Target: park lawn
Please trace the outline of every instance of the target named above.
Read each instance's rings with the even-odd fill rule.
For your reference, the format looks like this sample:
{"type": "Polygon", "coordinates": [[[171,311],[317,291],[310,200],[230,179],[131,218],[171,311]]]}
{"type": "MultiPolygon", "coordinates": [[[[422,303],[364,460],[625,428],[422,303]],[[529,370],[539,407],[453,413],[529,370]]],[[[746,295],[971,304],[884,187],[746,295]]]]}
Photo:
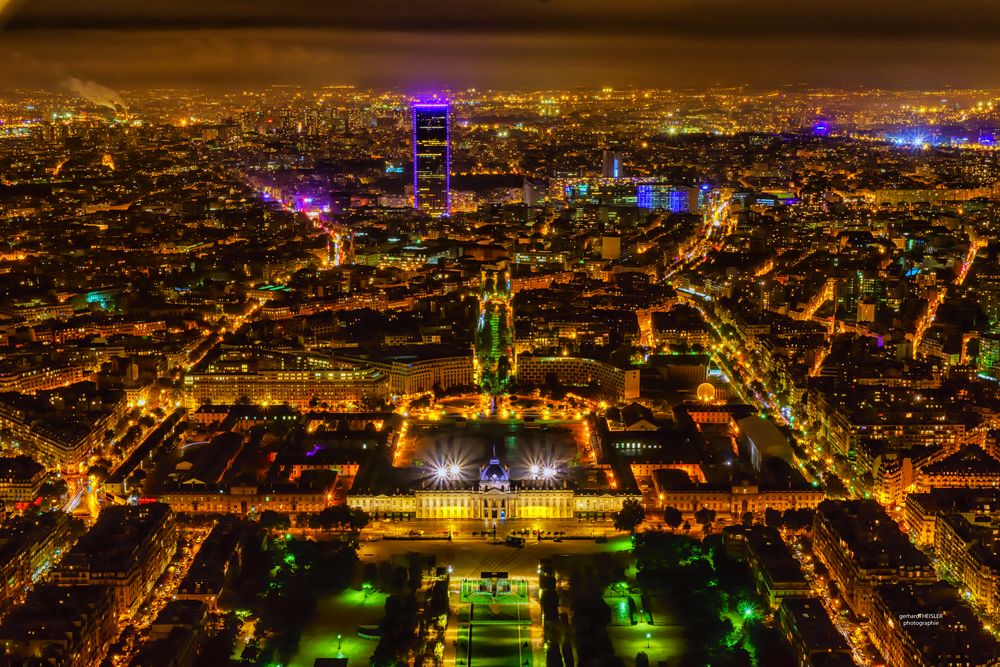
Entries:
{"type": "Polygon", "coordinates": [[[363,625],[378,625],[384,616],[384,607],[387,595],[374,591],[365,598],[363,591],[348,588],[347,590],[320,600],[312,622],[303,630],[297,654],[291,661],[289,667],[312,667],[317,657],[338,657],[338,633],[342,636],[340,653],[349,659],[351,665],[368,665],[378,641],[365,639],[357,636],[357,627],[363,625]]]}

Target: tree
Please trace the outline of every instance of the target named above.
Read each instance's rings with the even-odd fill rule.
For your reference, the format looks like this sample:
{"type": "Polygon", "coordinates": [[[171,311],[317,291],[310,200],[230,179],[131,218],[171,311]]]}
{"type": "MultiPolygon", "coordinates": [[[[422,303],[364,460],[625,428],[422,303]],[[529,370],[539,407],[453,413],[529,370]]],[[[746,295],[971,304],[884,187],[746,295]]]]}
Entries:
{"type": "Polygon", "coordinates": [[[772,508],[765,508],[765,526],[777,529],[783,525],[781,512],[772,508]]]}
{"type": "Polygon", "coordinates": [[[749,653],[742,647],[736,647],[731,649],[728,649],[721,653],[713,663],[723,667],[753,667],[753,661],[749,653]]]}
{"type": "Polygon", "coordinates": [[[754,516],[752,512],[748,511],[742,514],[741,518],[741,522],[744,527],[749,527],[753,525],[754,521],[754,516]]]}
{"type": "Polygon", "coordinates": [[[318,527],[327,530],[337,527],[348,527],[357,532],[367,526],[370,522],[370,516],[365,512],[358,508],[351,508],[345,505],[335,505],[324,508],[318,515],[316,521],[318,527]]]}
{"type": "Polygon", "coordinates": [[[806,508],[798,509],[787,509],[782,515],[783,524],[788,528],[794,530],[804,530],[812,526],[814,512],[810,509],[806,508]]]}
{"type": "Polygon", "coordinates": [[[649,667],[650,663],[648,655],[643,651],[641,651],[636,654],[635,659],[635,667],[649,667]]]}
{"type": "Polygon", "coordinates": [[[614,526],[616,530],[627,531],[634,534],[636,528],[641,524],[645,517],[645,512],[642,503],[637,500],[629,498],[623,501],[621,510],[614,515],[614,526]]]}
{"type": "Polygon", "coordinates": [[[142,492],[143,481],[144,477],[139,475],[138,473],[143,471],[140,469],[128,477],[126,480],[127,487],[132,490],[142,492]]]}
{"type": "Polygon", "coordinates": [[[352,508],[348,520],[348,525],[355,531],[359,531],[366,527],[370,522],[370,516],[363,510],[359,508],[352,508]]]}
{"type": "Polygon", "coordinates": [[[683,515],[677,508],[670,506],[664,508],[664,513],[663,522],[672,529],[675,530],[683,523],[683,515]]]}
{"type": "Polygon", "coordinates": [[[347,524],[350,519],[350,513],[348,508],[343,505],[333,505],[325,508],[319,512],[317,519],[318,526],[323,529],[327,530],[347,524]]]}
{"type": "Polygon", "coordinates": [[[562,648],[563,663],[564,667],[575,667],[575,662],[571,637],[567,634],[563,641],[562,648]]]}
{"type": "Polygon", "coordinates": [[[705,507],[698,509],[695,513],[695,519],[704,529],[706,533],[709,529],[709,528],[716,518],[716,511],[705,507]]]}
{"type": "Polygon", "coordinates": [[[409,573],[407,569],[401,565],[399,566],[395,566],[392,570],[390,587],[394,594],[395,595],[401,595],[406,588],[409,578],[409,573]]]}
{"type": "Polygon", "coordinates": [[[439,579],[434,584],[431,593],[430,601],[427,607],[427,614],[431,617],[442,617],[447,615],[449,605],[448,602],[448,583],[447,579],[439,579]]]}
{"type": "Polygon", "coordinates": [[[559,379],[557,374],[550,372],[545,375],[543,386],[543,393],[557,400],[561,399],[565,396],[566,390],[559,379]]]}
{"type": "Polygon", "coordinates": [[[42,484],[39,489],[39,495],[44,498],[51,498],[56,499],[64,497],[68,491],[68,486],[65,480],[61,478],[55,478],[47,481],[42,484]]]}
{"type": "Polygon", "coordinates": [[[380,642],[377,646],[370,659],[372,667],[397,667],[398,664],[394,650],[388,643],[380,642]]]}
{"type": "Polygon", "coordinates": [[[362,577],[363,586],[369,586],[369,588],[377,587],[378,581],[378,569],[375,563],[369,562],[365,564],[362,577]]]}
{"type": "Polygon", "coordinates": [[[278,512],[271,510],[264,510],[260,516],[260,523],[262,527],[268,530],[287,530],[292,525],[288,514],[278,512]]]}

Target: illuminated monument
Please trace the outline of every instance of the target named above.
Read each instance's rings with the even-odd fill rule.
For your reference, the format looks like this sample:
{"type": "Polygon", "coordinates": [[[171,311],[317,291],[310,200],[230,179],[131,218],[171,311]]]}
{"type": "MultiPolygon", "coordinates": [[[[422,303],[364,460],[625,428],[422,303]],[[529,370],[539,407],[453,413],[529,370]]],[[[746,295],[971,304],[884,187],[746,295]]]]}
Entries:
{"type": "Polygon", "coordinates": [[[432,102],[416,102],[412,103],[413,129],[414,208],[434,216],[450,215],[450,104],[444,100],[432,102]]]}
{"type": "Polygon", "coordinates": [[[504,394],[513,374],[514,359],[513,318],[509,275],[501,272],[484,271],[481,278],[480,311],[475,340],[475,363],[478,382],[483,392],[492,395],[504,394]]]}

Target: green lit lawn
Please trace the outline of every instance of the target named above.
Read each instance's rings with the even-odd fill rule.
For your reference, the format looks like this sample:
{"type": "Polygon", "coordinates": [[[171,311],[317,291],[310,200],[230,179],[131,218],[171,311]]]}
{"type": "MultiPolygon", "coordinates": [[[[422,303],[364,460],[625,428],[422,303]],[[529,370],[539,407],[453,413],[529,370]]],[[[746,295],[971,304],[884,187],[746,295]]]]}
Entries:
{"type": "Polygon", "coordinates": [[[311,667],[317,657],[337,657],[338,634],[342,634],[341,650],[343,656],[349,658],[350,665],[366,666],[377,645],[376,641],[363,639],[357,636],[358,625],[377,625],[383,618],[386,595],[378,592],[369,593],[366,601],[363,591],[349,589],[344,592],[319,601],[313,622],[304,629],[297,654],[290,663],[290,667],[311,667]]]}
{"type": "MultiPolygon", "coordinates": [[[[651,610],[654,626],[641,621],[636,625],[612,625],[607,628],[617,655],[625,660],[626,665],[631,665],[636,653],[643,650],[649,656],[651,665],[656,665],[660,661],[666,661],[668,665],[677,664],[685,649],[684,629],[669,612],[662,599],[654,596],[651,600],[651,610]],[[650,635],[647,648],[646,633],[650,635]]],[[[640,600],[636,599],[637,606],[641,604],[640,600]]],[[[642,618],[642,614],[637,614],[637,618],[642,618]]]]}
{"type": "Polygon", "coordinates": [[[632,538],[628,535],[622,535],[611,538],[608,538],[607,547],[604,551],[617,552],[630,551],[633,547],[633,543],[632,538]]]}
{"type": "Polygon", "coordinates": [[[529,660],[530,666],[530,652],[527,648],[522,656],[523,643],[528,640],[529,633],[527,626],[507,625],[474,625],[472,631],[471,653],[469,667],[517,667],[524,664],[525,659],[529,660]]]}
{"type": "Polygon", "coordinates": [[[640,596],[605,596],[604,600],[612,612],[611,624],[626,626],[631,625],[633,615],[630,610],[629,599],[631,597],[635,606],[635,618],[641,622],[643,619],[643,614],[639,613],[642,608],[640,596]]]}
{"type": "Polygon", "coordinates": [[[624,659],[626,665],[631,665],[635,655],[640,651],[647,652],[651,665],[656,665],[660,661],[667,661],[668,665],[675,664],[680,658],[684,650],[683,628],[678,625],[650,625],[640,623],[634,626],[613,625],[608,627],[608,632],[617,655],[624,659]],[[646,633],[650,634],[647,648],[646,633]]]}

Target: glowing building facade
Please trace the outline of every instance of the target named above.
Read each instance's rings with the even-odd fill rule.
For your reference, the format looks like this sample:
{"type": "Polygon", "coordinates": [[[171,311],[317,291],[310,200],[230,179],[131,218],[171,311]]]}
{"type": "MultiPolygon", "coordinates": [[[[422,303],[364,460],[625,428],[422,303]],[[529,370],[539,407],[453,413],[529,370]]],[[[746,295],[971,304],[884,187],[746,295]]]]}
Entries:
{"type": "Polygon", "coordinates": [[[413,102],[412,107],[414,191],[414,208],[434,216],[450,215],[451,206],[450,187],[450,104],[444,100],[433,102],[413,102]]]}
{"type": "Polygon", "coordinates": [[[611,490],[583,490],[563,479],[560,470],[553,466],[533,466],[528,477],[512,481],[509,468],[495,454],[486,464],[481,466],[475,478],[465,476],[465,471],[456,464],[442,465],[431,473],[428,485],[408,490],[372,489],[352,490],[345,499],[349,506],[359,508],[376,517],[400,517],[422,519],[474,519],[493,522],[515,519],[557,519],[588,518],[607,520],[620,510],[625,499],[641,501],[639,492],[611,490]]]}

